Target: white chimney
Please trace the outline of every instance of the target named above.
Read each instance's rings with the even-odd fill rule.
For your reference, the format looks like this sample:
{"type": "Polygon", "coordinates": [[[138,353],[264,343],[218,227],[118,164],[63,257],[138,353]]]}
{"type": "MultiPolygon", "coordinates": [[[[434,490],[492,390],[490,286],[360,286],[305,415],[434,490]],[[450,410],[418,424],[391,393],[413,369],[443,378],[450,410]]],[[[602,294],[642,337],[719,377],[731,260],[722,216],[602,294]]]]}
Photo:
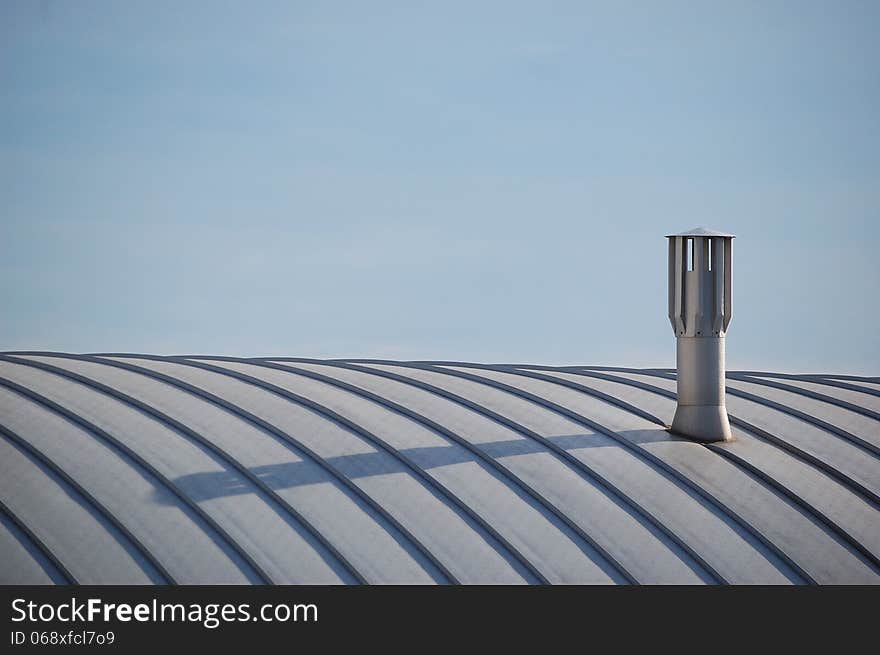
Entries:
{"type": "Polygon", "coordinates": [[[669,317],[677,340],[677,384],[678,400],[671,431],[701,442],[718,442],[732,439],[725,403],[725,334],[731,318],[731,291],[732,235],[698,228],[683,233],[669,235],[668,288],[669,317]]]}

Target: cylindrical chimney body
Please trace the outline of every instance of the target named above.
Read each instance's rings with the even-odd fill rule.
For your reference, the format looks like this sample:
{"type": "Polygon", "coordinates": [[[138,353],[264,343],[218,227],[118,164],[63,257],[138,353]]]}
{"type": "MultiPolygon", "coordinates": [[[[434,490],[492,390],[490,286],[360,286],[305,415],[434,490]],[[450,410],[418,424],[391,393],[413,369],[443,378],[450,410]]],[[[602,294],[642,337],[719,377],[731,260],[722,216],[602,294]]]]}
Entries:
{"type": "Polygon", "coordinates": [[[688,232],[666,236],[669,240],[669,316],[677,341],[677,376],[678,402],[671,428],[672,432],[703,442],[727,441],[732,438],[725,403],[725,334],[731,318],[732,235],[697,228],[688,232]]]}

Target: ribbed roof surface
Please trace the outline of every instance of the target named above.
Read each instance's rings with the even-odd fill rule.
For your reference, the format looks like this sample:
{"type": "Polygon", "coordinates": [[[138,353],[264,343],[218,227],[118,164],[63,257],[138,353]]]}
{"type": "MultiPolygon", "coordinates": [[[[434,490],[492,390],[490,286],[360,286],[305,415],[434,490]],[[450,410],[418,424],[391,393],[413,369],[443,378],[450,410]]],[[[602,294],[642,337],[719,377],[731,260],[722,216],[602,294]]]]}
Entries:
{"type": "Polygon", "coordinates": [[[664,431],[675,409],[675,372],[661,370],[285,359],[169,358],[138,355],[88,356],[33,353],[0,356],[0,583],[569,583],[880,583],[880,379],[729,372],[727,406],[736,441],[721,445],[702,445],[677,438],[664,431]]]}

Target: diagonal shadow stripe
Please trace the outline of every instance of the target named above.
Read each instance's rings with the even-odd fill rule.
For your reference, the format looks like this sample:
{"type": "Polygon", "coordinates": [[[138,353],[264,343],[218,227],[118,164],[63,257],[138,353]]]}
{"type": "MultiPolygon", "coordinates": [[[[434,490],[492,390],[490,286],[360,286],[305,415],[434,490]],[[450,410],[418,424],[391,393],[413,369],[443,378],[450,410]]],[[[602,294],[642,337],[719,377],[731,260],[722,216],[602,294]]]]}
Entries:
{"type": "Polygon", "coordinates": [[[350,575],[361,584],[367,583],[363,577],[314,526],[283,498],[252,475],[244,465],[226,451],[199,433],[144,402],[97,381],[66,369],[30,359],[5,356],[0,356],[0,360],[31,366],[74,381],[137,409],[170,428],[176,434],[200,444],[251,482],[266,495],[269,504],[295,531],[299,525],[319,544],[319,548],[312,547],[332,569],[338,569],[340,565],[350,575]],[[321,552],[321,547],[325,548],[327,553],[321,552]]]}
{"type": "MultiPolygon", "coordinates": [[[[671,542],[673,553],[677,547],[681,552],[677,554],[696,572],[713,582],[724,583],[723,577],[706,561],[662,522],[583,461],[566,451],[570,449],[594,446],[594,438],[589,435],[564,435],[547,438],[514,421],[483,406],[447,390],[414,378],[383,370],[336,360],[321,360],[301,358],[276,358],[275,361],[309,363],[357,371],[377,377],[393,380],[422,390],[453,402],[502,425],[522,435],[525,439],[516,443],[536,443],[546,448],[549,453],[580,476],[599,487],[614,501],[655,535],[661,535],[671,542]]],[[[480,445],[489,453],[493,444],[484,444],[480,445]]],[[[504,451],[506,442],[501,442],[500,449],[504,451]]],[[[258,359],[253,361],[261,362],[266,360],[258,359]]]]}
{"type": "MultiPolygon", "coordinates": [[[[805,581],[811,584],[816,584],[815,580],[780,548],[744,518],[732,510],[720,499],[649,451],[611,429],[581,414],[534,394],[487,377],[449,368],[447,366],[456,366],[520,374],[521,370],[510,367],[474,364],[461,362],[397,362],[386,360],[348,360],[356,362],[374,363],[413,368],[431,371],[469,380],[492,387],[537,404],[591,429],[606,435],[682,488],[688,490],[697,497],[708,507],[714,507],[717,514],[727,518],[772,553],[805,581]]],[[[525,377],[529,377],[529,372],[524,372],[525,377]]]]}
{"type": "MultiPolygon", "coordinates": [[[[829,530],[840,539],[854,549],[875,572],[880,573],[880,559],[868,548],[824,513],[764,471],[717,444],[700,444],[706,448],[727,459],[754,476],[796,505],[809,516],[829,530]]],[[[672,399],[677,398],[676,394],[665,389],[642,383],[644,390],[672,399]]],[[[589,393],[589,387],[551,376],[541,376],[562,386],[570,386],[584,390],[584,393],[589,393]]],[[[730,416],[732,422],[751,431],[758,431],[764,435],[773,436],[739,419],[730,416]]],[[[848,487],[855,486],[850,489],[859,494],[859,489],[864,489],[862,495],[871,493],[844,475],[848,487]]],[[[835,476],[844,476],[825,463],[821,463],[820,470],[832,472],[835,476]]],[[[627,379],[616,376],[609,376],[602,378],[626,384],[627,379]]],[[[510,368],[503,366],[494,370],[520,373],[521,369],[510,368]]],[[[593,371],[580,373],[567,370],[565,372],[580,374],[587,376],[595,376],[593,371]]],[[[657,424],[666,427],[660,420],[656,419],[657,424]]],[[[873,503],[873,498],[869,495],[867,500],[873,503]]],[[[667,377],[659,374],[658,377],[667,377]]]]}
{"type": "MultiPolygon", "coordinates": [[[[253,489],[242,483],[241,477],[227,472],[215,471],[190,474],[176,478],[177,482],[191,491],[190,495],[198,501],[221,496],[249,493],[253,489]],[[192,484],[192,480],[210,480],[210,484],[192,484]]],[[[323,483],[327,479],[314,474],[314,470],[305,466],[303,462],[287,462],[250,467],[251,472],[274,490],[323,483]]],[[[398,463],[375,452],[327,457],[327,461],[350,479],[366,478],[397,473],[403,470],[398,463]]],[[[471,454],[449,445],[400,449],[400,451],[422,468],[426,470],[464,463],[473,463],[479,461],[471,454]]],[[[485,452],[493,457],[501,458],[532,453],[543,452],[539,445],[521,440],[488,443],[485,452]]],[[[553,440],[568,441],[571,449],[585,447],[586,435],[566,435],[553,440]]]]}
{"type": "MultiPolygon", "coordinates": [[[[350,476],[339,470],[299,440],[270,423],[234,404],[207,391],[176,378],[135,364],[89,355],[74,355],[59,353],[32,353],[51,357],[96,363],[133,372],[164,383],[210,403],[238,417],[274,437],[286,448],[302,459],[310,460],[330,475],[331,479],[354,496],[356,505],[359,500],[367,510],[371,510],[387,522],[386,532],[406,550],[412,554],[420,553],[425,559],[428,567],[426,571],[436,582],[458,584],[457,580],[434,555],[383,507],[362,489],[351,481],[350,476]],[[429,570],[432,565],[437,571],[429,570]]],[[[198,487],[197,483],[205,478],[202,473],[181,477],[177,479],[187,486],[187,492],[197,498],[214,496],[198,487]]],[[[313,471],[303,465],[298,467],[297,474],[304,484],[326,480],[326,478],[316,478],[313,471]]],[[[234,489],[242,485],[231,482],[236,476],[217,473],[215,479],[226,487],[234,489]]],[[[127,356],[164,362],[164,358],[141,355],[127,356]]]]}
{"type": "Polygon", "coordinates": [[[404,454],[368,430],[321,404],[277,386],[229,369],[186,358],[116,353],[102,353],[98,358],[102,362],[111,362],[103,357],[128,357],[175,363],[210,371],[238,379],[250,385],[264,389],[281,397],[288,401],[312,410],[358,436],[379,449],[384,451],[403,465],[403,467],[422,481],[432,495],[452,509],[458,509],[484,539],[494,550],[502,555],[524,578],[544,584],[548,584],[547,579],[505,538],[448,488],[426,472],[404,454]],[[494,539],[496,545],[491,544],[494,539]]]}
{"type": "MultiPolygon", "coordinates": [[[[525,482],[510,469],[486,453],[481,446],[477,446],[460,435],[417,412],[360,387],[313,371],[293,366],[275,364],[258,360],[245,360],[223,357],[222,361],[237,361],[254,366],[273,369],[319,381],[356,395],[412,420],[465,449],[471,456],[462,458],[462,461],[472,461],[483,467],[497,472],[504,483],[513,487],[519,497],[523,492],[537,504],[536,509],[546,518],[548,512],[577,535],[583,543],[572,540],[579,549],[593,561],[598,557],[605,560],[605,566],[598,564],[614,577],[630,584],[637,584],[636,579],[606,550],[556,506],[525,482]]],[[[432,459],[423,454],[435,453],[436,449],[417,448],[402,450],[425,468],[419,459],[430,467],[432,459]]]]}
{"type": "Polygon", "coordinates": [[[234,553],[237,558],[250,569],[238,566],[242,573],[251,580],[263,584],[271,584],[271,580],[243,549],[231,537],[219,524],[167,477],[123,442],[82,417],[49,399],[29,389],[10,380],[0,377],[0,384],[15,391],[84,429],[113,450],[124,460],[131,463],[144,473],[145,477],[154,485],[162,486],[181,500],[184,505],[211,529],[205,532],[226,553],[234,553]]]}
{"type": "MultiPolygon", "coordinates": [[[[734,414],[728,413],[731,423],[762,440],[770,443],[833,478],[846,488],[860,496],[869,503],[880,508],[880,496],[856,480],[831,465],[827,462],[784,439],[748,422],[734,414]]],[[[640,381],[605,373],[595,369],[576,369],[571,367],[557,368],[534,365],[527,365],[533,370],[556,371],[618,383],[640,389],[673,400],[677,400],[677,393],[640,381]]],[[[611,403],[660,425],[665,423],[658,418],[619,399],[612,399],[611,403]]],[[[576,389],[582,386],[570,381],[548,376],[558,383],[576,389]]],[[[518,365],[503,365],[512,367],[516,370],[525,370],[518,365]]],[[[633,369],[628,372],[645,373],[638,369],[633,369]]],[[[580,390],[593,390],[590,386],[580,390]]]]}
{"type": "MultiPolygon", "coordinates": [[[[764,406],[792,416],[832,434],[859,447],[875,457],[880,458],[880,447],[873,444],[841,428],[800,410],[791,407],[736,388],[727,386],[726,392],[731,395],[743,398],[764,406]]],[[[626,373],[640,374],[670,380],[676,380],[675,373],[647,369],[646,370],[619,368],[614,370],[626,373]]],[[[558,370],[578,374],[594,373],[604,370],[593,367],[563,367],[558,370]]],[[[647,385],[650,389],[658,389],[652,385],[647,385]]]]}

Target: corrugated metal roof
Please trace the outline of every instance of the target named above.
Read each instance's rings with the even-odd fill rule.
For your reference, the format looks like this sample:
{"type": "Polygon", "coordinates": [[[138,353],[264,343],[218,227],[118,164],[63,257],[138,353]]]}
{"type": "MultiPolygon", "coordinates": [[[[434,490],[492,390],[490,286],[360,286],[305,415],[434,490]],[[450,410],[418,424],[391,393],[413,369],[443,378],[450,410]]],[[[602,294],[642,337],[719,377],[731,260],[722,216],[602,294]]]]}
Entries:
{"type": "Polygon", "coordinates": [[[665,429],[675,410],[675,374],[670,370],[361,360],[260,359],[13,353],[0,356],[0,582],[5,583],[676,583],[880,583],[880,389],[871,377],[728,372],[727,402],[734,442],[704,445],[672,436],[665,429]]]}

